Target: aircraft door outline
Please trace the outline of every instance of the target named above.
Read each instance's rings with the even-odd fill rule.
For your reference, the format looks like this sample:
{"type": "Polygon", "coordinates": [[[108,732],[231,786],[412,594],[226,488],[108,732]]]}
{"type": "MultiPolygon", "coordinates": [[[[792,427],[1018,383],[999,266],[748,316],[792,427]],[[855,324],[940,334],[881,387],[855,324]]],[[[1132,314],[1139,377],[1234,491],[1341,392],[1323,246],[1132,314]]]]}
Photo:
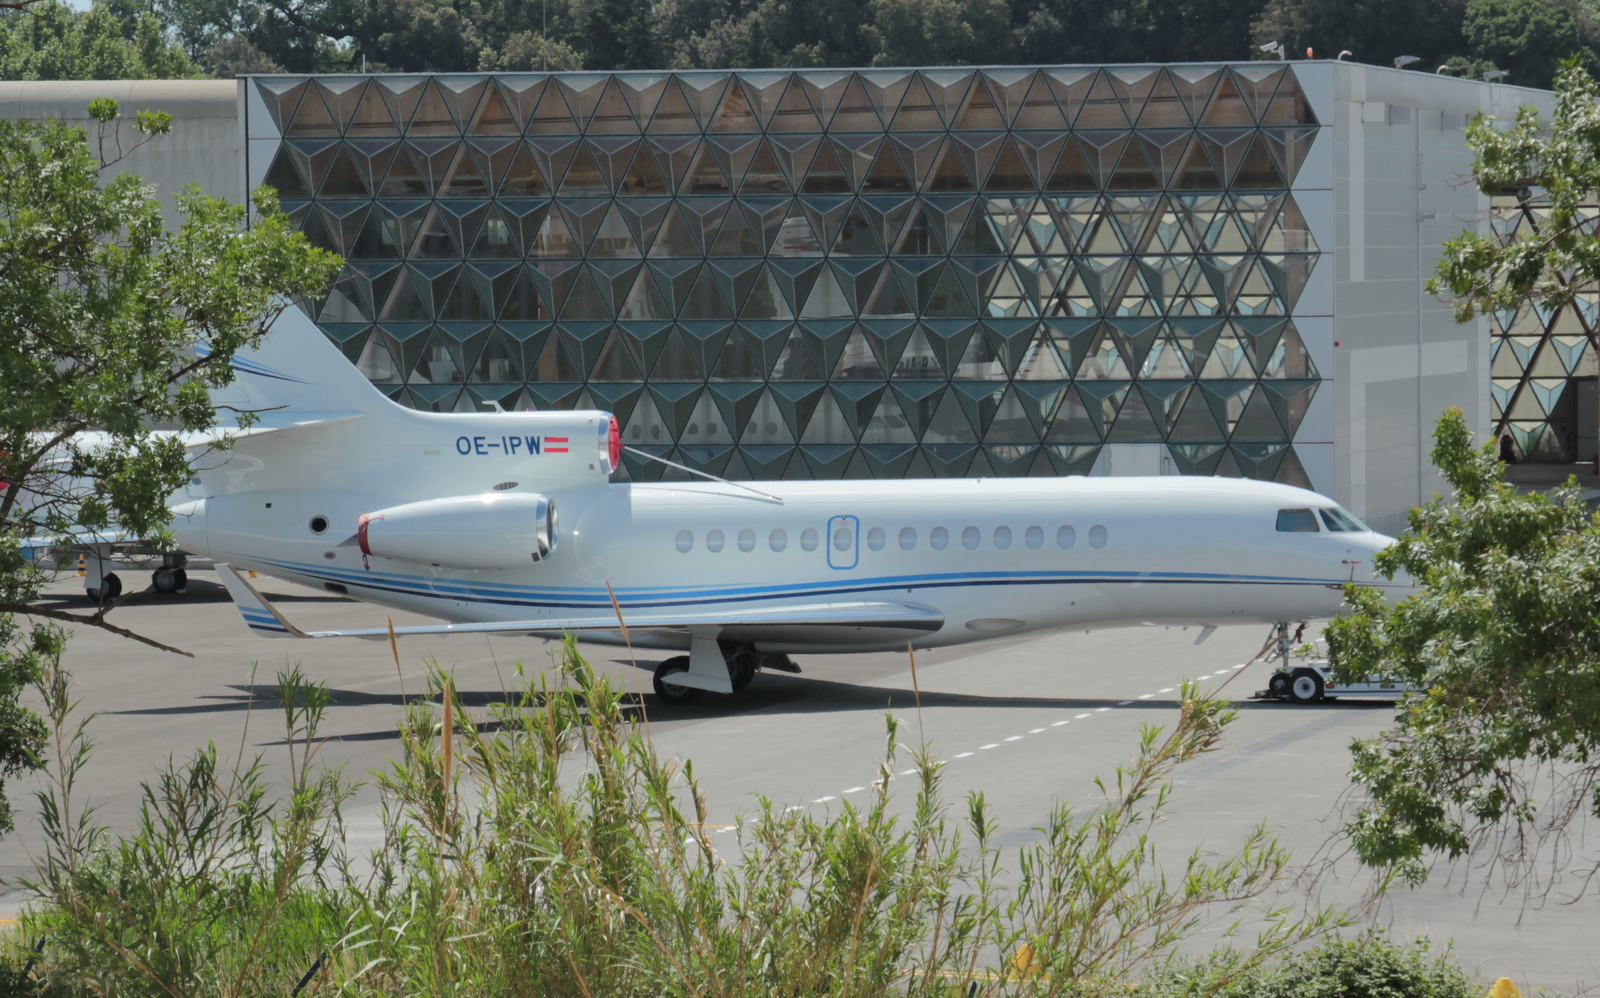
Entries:
{"type": "Polygon", "coordinates": [[[859,565],[859,536],[860,530],[859,519],[852,515],[837,515],[829,518],[825,538],[828,564],[830,568],[837,570],[852,570],[859,565]]]}

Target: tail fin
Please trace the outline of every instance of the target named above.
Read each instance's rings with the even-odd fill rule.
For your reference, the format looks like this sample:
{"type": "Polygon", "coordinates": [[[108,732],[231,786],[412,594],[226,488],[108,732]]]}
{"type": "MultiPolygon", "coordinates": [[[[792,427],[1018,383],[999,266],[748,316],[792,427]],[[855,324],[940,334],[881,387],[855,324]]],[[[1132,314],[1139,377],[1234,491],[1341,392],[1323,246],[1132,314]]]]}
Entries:
{"type": "Polygon", "coordinates": [[[398,406],[376,389],[302,311],[291,306],[279,316],[257,349],[238,352],[233,361],[235,376],[234,383],[213,393],[213,404],[251,410],[272,410],[282,413],[349,411],[371,412],[398,406]]]}

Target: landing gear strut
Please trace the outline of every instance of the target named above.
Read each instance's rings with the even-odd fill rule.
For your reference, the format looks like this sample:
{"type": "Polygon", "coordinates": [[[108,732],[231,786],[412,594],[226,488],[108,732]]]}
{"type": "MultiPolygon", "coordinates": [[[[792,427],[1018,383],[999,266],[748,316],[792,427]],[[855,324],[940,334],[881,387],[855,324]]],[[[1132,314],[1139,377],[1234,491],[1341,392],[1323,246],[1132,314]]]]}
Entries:
{"type": "Polygon", "coordinates": [[[168,554],[163,556],[163,563],[161,567],[153,571],[151,576],[152,586],[157,593],[170,594],[186,591],[187,582],[186,567],[187,557],[181,554],[168,554]]]}
{"type": "Polygon", "coordinates": [[[1269,680],[1265,696],[1273,699],[1286,700],[1299,704],[1314,704],[1323,700],[1325,693],[1325,682],[1316,669],[1303,666],[1291,667],[1290,662],[1292,651],[1304,634],[1307,625],[1301,622],[1291,638],[1288,623],[1280,623],[1276,624],[1274,646],[1268,660],[1277,662],[1278,667],[1269,680]]]}
{"type": "MultiPolygon", "coordinates": [[[[721,649],[728,671],[729,680],[733,691],[737,692],[748,687],[758,671],[765,669],[799,674],[800,668],[786,655],[758,651],[753,645],[724,643],[721,649]]],[[[663,703],[685,705],[697,701],[705,691],[698,688],[672,681],[674,674],[688,672],[690,667],[690,656],[676,656],[659,663],[653,677],[654,692],[663,703]]]]}

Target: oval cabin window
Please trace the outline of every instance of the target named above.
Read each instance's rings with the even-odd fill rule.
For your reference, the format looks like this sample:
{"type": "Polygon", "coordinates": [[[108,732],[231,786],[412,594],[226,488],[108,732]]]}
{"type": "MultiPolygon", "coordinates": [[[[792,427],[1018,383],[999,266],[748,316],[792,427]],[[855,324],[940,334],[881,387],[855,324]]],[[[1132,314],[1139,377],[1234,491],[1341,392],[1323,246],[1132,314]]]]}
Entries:
{"type": "Polygon", "coordinates": [[[868,531],[867,538],[867,545],[871,551],[881,551],[885,547],[886,541],[886,533],[884,529],[880,527],[873,527],[868,531]]]}
{"type": "Polygon", "coordinates": [[[687,553],[693,548],[694,538],[692,531],[684,529],[677,532],[675,539],[675,546],[680,553],[687,553]]]}
{"type": "Polygon", "coordinates": [[[706,549],[714,553],[719,552],[723,549],[725,540],[723,532],[717,529],[713,529],[706,534],[706,549]]]}
{"type": "Polygon", "coordinates": [[[756,536],[754,530],[747,528],[739,532],[737,541],[739,549],[743,552],[752,552],[756,544],[756,536]]]}
{"type": "Polygon", "coordinates": [[[993,533],[993,542],[996,549],[1005,550],[1011,546],[1012,540],[1012,532],[1010,528],[1006,526],[996,527],[993,533]]]}
{"type": "Polygon", "coordinates": [[[1102,525],[1093,525],[1089,531],[1088,538],[1090,546],[1097,549],[1105,546],[1108,538],[1107,533],[1107,528],[1102,525]]]}
{"type": "Polygon", "coordinates": [[[777,528],[772,530],[769,536],[769,546],[772,551],[776,552],[780,552],[786,549],[787,543],[787,535],[785,530],[781,528],[777,528]]]}
{"type": "Polygon", "coordinates": [[[947,529],[941,526],[931,529],[929,538],[930,546],[936,550],[942,550],[946,548],[949,541],[949,537],[947,529]]]}
{"type": "Polygon", "coordinates": [[[1057,532],[1057,543],[1059,548],[1064,549],[1069,549],[1075,546],[1076,536],[1076,532],[1074,526],[1060,526],[1057,532]]]}
{"type": "Polygon", "coordinates": [[[917,544],[917,532],[914,528],[906,527],[900,530],[898,539],[901,550],[913,550],[917,544]]]}
{"type": "Polygon", "coordinates": [[[962,546],[968,550],[973,550],[977,548],[981,539],[981,534],[978,528],[973,525],[963,529],[962,538],[962,546]]]}
{"type": "Polygon", "coordinates": [[[1039,526],[1029,526],[1025,533],[1025,543],[1028,548],[1036,550],[1041,548],[1043,543],[1043,529],[1039,526]]]}
{"type": "Polygon", "coordinates": [[[800,543],[803,550],[810,552],[814,551],[818,548],[820,536],[819,531],[815,528],[807,528],[801,532],[800,543]]]}

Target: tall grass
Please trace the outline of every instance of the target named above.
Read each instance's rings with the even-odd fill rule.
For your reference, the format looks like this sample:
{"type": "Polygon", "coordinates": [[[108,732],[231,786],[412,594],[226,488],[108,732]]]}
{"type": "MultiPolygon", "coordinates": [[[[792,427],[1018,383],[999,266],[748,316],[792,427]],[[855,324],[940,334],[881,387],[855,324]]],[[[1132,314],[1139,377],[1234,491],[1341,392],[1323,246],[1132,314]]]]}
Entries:
{"type": "Polygon", "coordinates": [[[950,803],[940,767],[925,746],[903,747],[900,722],[886,717],[884,755],[869,799],[831,813],[790,809],[759,798],[732,835],[712,836],[708,803],[690,763],[664,759],[633,720],[624,692],[593,671],[568,641],[557,677],[523,678],[521,688],[475,723],[461,708],[447,675],[433,670],[428,698],[410,704],[400,727],[400,755],[376,778],[384,794],[384,845],[359,858],[345,848],[343,809],[356,788],[315,756],[329,693],[295,671],[279,678],[289,760],[287,787],[277,798],[260,759],[225,768],[214,745],[166,765],[146,787],[139,820],[126,835],[113,835],[77,804],[77,781],[93,752],[88,722],[77,717],[67,675],[52,667],[42,686],[54,740],[42,754],[55,782],[40,795],[47,849],[18,940],[47,940],[32,976],[41,994],[231,998],[288,994],[321,956],[303,996],[661,996],[1097,995],[1115,992],[1202,927],[1220,924],[1233,935],[1225,970],[1211,976],[1218,988],[1295,945],[1349,923],[1338,911],[1271,907],[1267,900],[1290,858],[1264,826],[1253,830],[1229,853],[1158,860],[1153,833],[1168,813],[1172,771],[1217,746],[1235,711],[1186,687],[1171,729],[1144,728],[1134,761],[1105,784],[1103,803],[1079,811],[1064,802],[1049,815],[1037,843],[1009,851],[993,843],[995,821],[981,793],[950,803]],[[913,759],[916,778],[898,799],[891,776],[901,755],[913,759]]]}

